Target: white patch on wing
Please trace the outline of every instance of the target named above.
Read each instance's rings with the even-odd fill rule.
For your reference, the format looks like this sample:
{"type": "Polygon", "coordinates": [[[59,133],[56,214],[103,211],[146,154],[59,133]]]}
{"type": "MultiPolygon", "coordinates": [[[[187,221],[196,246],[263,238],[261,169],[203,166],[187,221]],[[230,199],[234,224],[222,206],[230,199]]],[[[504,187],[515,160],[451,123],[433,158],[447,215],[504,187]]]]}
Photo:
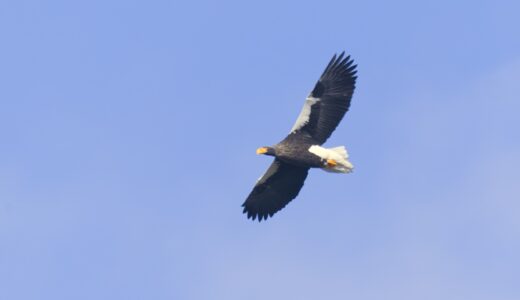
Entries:
{"type": "MultiPolygon", "coordinates": [[[[276,169],[273,173],[273,174],[277,172],[279,167],[279,164],[275,162],[273,162],[271,166],[269,166],[267,170],[257,179],[256,184],[263,183],[268,178],[264,178],[269,172],[271,169],[272,168],[276,168],[276,169]],[[264,179],[263,181],[261,180],[264,179]]],[[[271,175],[272,177],[272,174],[271,175]]]]}
{"type": "Polygon", "coordinates": [[[311,111],[311,107],[321,99],[319,98],[315,98],[311,96],[308,96],[302,109],[294,125],[291,130],[291,134],[292,133],[303,127],[304,125],[308,123],[310,117],[311,111]]]}
{"type": "Polygon", "coordinates": [[[325,161],[331,159],[336,161],[337,165],[333,167],[325,167],[326,162],[322,169],[329,172],[342,173],[349,173],[353,170],[353,166],[348,160],[349,155],[345,147],[341,146],[332,148],[324,148],[318,145],[313,145],[307,150],[310,152],[318,156],[325,161]]]}
{"type": "Polygon", "coordinates": [[[265,171],[257,180],[255,184],[259,184],[264,176],[268,173],[269,169],[265,171]]]}

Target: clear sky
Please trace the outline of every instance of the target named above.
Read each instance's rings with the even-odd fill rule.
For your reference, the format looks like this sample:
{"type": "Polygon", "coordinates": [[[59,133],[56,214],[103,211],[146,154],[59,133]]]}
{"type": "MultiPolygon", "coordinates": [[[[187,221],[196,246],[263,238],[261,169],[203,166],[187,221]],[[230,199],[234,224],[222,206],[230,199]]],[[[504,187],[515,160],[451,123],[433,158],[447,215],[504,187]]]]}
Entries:
{"type": "Polygon", "coordinates": [[[0,300],[43,299],[227,299],[425,299],[520,300],[520,117],[520,26],[518,1],[304,1],[57,1],[7,0],[0,3],[0,300]],[[291,128],[309,91],[334,53],[346,50],[358,63],[359,77],[351,109],[326,146],[347,145],[355,171],[347,175],[312,170],[299,197],[266,223],[248,221],[239,207],[272,158],[254,155],[256,147],[277,143],[291,128]]]}

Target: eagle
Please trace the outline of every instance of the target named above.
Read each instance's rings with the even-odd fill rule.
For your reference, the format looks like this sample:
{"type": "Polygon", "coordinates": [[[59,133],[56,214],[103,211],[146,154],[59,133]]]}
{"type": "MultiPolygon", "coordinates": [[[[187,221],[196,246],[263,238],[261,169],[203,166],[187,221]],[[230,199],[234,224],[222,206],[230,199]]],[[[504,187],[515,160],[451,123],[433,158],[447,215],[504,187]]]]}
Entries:
{"type": "Polygon", "coordinates": [[[334,55],[326,67],[323,73],[306,99],[303,107],[295,123],[287,137],[276,145],[257,148],[256,153],[266,155],[273,156],[274,160],[263,176],[258,179],[253,189],[243,204],[243,213],[247,214],[248,219],[261,221],[271,217],[283,208],[296,197],[303,186],[310,168],[320,168],[326,171],[336,173],[350,173],[354,166],[349,162],[346,148],[342,146],[331,148],[322,147],[349,109],[354,90],[357,77],[356,65],[353,60],[343,52],[338,56],[334,55]]]}

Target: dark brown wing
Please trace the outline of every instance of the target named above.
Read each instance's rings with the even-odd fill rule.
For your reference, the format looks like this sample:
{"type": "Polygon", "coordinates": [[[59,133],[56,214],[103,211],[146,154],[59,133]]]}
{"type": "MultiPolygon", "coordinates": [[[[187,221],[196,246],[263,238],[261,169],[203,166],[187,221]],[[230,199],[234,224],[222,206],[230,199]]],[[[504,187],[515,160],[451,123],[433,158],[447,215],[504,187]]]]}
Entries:
{"type": "Polygon", "coordinates": [[[338,57],[334,56],[329,63],[307,99],[298,118],[290,133],[295,133],[299,132],[309,134],[317,143],[322,144],[328,139],[350,107],[351,100],[355,87],[356,77],[356,68],[349,56],[344,57],[344,51],[338,57]]]}
{"type": "Polygon", "coordinates": [[[247,213],[247,217],[254,220],[257,216],[259,221],[266,219],[285,207],[289,202],[297,196],[305,181],[309,169],[295,166],[285,163],[276,158],[264,175],[260,178],[242,206],[244,207],[243,212],[247,213]]]}

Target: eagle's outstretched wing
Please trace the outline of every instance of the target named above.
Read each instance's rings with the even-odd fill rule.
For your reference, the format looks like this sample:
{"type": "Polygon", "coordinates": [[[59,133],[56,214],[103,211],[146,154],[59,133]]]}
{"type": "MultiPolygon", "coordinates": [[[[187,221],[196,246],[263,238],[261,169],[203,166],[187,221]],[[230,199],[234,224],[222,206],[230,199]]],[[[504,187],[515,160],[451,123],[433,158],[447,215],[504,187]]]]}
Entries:
{"type": "Polygon", "coordinates": [[[308,173],[308,168],[297,167],[283,162],[276,158],[264,175],[258,181],[242,206],[244,207],[243,212],[247,213],[247,217],[254,220],[257,216],[259,221],[266,219],[285,207],[289,202],[297,196],[304,183],[308,173]]]}
{"type": "Polygon", "coordinates": [[[344,57],[344,52],[337,57],[334,55],[312,91],[306,99],[304,106],[296,122],[291,130],[292,134],[297,132],[309,134],[317,143],[322,144],[328,139],[348,110],[355,87],[356,77],[356,68],[349,56],[344,57]]]}

